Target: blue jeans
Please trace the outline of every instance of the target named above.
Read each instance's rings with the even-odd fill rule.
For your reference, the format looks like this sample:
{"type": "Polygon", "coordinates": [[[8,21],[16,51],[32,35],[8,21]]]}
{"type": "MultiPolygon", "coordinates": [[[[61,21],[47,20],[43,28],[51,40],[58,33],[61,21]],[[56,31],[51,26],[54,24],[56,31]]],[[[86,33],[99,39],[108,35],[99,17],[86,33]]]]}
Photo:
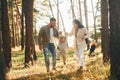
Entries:
{"type": "Polygon", "coordinates": [[[56,56],[55,45],[53,43],[49,43],[49,44],[48,48],[44,48],[44,56],[46,67],[49,68],[50,64],[49,58],[50,52],[52,54],[52,58],[53,68],[55,68],[56,64],[56,56]]]}

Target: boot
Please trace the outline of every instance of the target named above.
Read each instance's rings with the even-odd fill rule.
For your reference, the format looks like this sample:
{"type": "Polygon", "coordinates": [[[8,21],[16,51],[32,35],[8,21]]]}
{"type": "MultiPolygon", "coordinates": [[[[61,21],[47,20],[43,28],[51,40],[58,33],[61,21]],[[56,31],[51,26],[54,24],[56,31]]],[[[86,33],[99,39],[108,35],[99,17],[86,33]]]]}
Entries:
{"type": "Polygon", "coordinates": [[[64,65],[66,65],[66,62],[64,62],[64,65]]]}
{"type": "Polygon", "coordinates": [[[49,70],[51,69],[47,68],[47,72],[51,71],[49,70]]]}
{"type": "Polygon", "coordinates": [[[51,69],[56,71],[56,68],[54,67],[51,69]]]}
{"type": "Polygon", "coordinates": [[[83,66],[79,66],[81,67],[76,71],[79,73],[83,73],[83,66]]]}

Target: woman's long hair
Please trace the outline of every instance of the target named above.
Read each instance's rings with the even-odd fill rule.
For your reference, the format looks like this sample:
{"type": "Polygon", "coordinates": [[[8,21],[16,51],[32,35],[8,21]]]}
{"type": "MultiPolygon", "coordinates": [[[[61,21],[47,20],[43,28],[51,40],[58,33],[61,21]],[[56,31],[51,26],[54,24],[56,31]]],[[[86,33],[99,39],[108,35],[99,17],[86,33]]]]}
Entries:
{"type": "Polygon", "coordinates": [[[78,28],[84,28],[84,27],[80,21],[76,19],[74,19],[73,22],[74,23],[78,25],[78,28]]]}

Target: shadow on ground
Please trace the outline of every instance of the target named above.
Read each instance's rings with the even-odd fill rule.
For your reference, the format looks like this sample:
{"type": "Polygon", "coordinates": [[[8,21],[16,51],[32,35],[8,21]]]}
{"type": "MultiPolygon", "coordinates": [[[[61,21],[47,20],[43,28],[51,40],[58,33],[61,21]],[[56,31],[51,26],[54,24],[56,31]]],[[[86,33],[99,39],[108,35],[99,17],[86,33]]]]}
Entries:
{"type": "Polygon", "coordinates": [[[78,74],[77,72],[73,72],[65,74],[61,74],[63,73],[57,71],[57,72],[54,73],[50,72],[52,73],[40,74],[36,74],[24,77],[22,77],[14,80],[76,80],[77,79],[82,80],[83,78],[83,74],[82,73],[78,74]]]}

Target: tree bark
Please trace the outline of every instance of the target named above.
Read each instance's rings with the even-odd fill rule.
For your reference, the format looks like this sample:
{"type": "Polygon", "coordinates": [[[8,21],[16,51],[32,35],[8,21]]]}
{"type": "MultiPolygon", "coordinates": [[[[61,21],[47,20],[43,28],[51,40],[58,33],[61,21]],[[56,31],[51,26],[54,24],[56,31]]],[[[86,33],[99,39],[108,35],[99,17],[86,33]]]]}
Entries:
{"type": "Polygon", "coordinates": [[[53,9],[52,8],[51,1],[49,0],[49,4],[51,11],[53,18],[54,16],[53,9]]]}
{"type": "MultiPolygon", "coordinates": [[[[97,43],[97,38],[96,25],[96,15],[94,13],[93,0],[91,0],[92,10],[94,23],[94,38],[97,43]]],[[[96,11],[97,13],[97,8],[96,11]]]]}
{"type": "MultiPolygon", "coordinates": [[[[64,30],[65,32],[65,27],[64,22],[60,9],[57,10],[59,10],[59,14],[61,19],[64,30]]],[[[57,5],[57,4],[55,0],[54,0],[56,7],[57,5]]]]}
{"type": "Polygon", "coordinates": [[[28,1],[30,0],[23,0],[24,9],[25,17],[26,31],[26,36],[25,45],[26,43],[25,48],[25,66],[27,66],[30,61],[31,61],[31,62],[33,66],[33,62],[34,58],[33,60],[34,47],[33,34],[33,4],[34,0],[28,1]]]}
{"type": "Polygon", "coordinates": [[[75,14],[73,4],[73,0],[70,0],[71,2],[72,14],[72,18],[74,19],[75,18],[75,14]]]}
{"type": "Polygon", "coordinates": [[[14,3],[16,7],[16,14],[17,12],[16,16],[17,22],[16,20],[17,24],[17,36],[16,34],[17,38],[17,42],[16,45],[19,46],[20,46],[21,40],[21,34],[20,36],[21,32],[21,17],[18,5],[18,1],[16,0],[14,0],[14,3]]]}
{"type": "Polygon", "coordinates": [[[101,33],[102,47],[103,57],[103,62],[106,63],[109,61],[109,52],[110,54],[109,47],[109,35],[108,22],[108,0],[101,0],[101,24],[102,28],[101,33]]]}
{"type": "Polygon", "coordinates": [[[87,12],[88,14],[87,8],[87,4],[86,0],[84,0],[84,3],[85,15],[86,27],[89,31],[88,22],[88,16],[87,12]]]}
{"type": "Polygon", "coordinates": [[[111,72],[111,79],[109,80],[120,80],[120,0],[116,0],[112,1],[114,0],[109,0],[109,4],[110,14],[110,55],[111,69],[110,68],[111,72]]]}
{"type": "MultiPolygon", "coordinates": [[[[1,10],[0,11],[0,20],[1,18],[0,23],[0,80],[5,80],[5,72],[6,74],[5,70],[6,72],[5,59],[4,55],[1,50],[2,46],[2,34],[1,30],[2,32],[1,27],[2,27],[1,20],[2,20],[1,17],[2,17],[1,10]]],[[[1,0],[0,1],[0,10],[1,8],[1,0]]]]}
{"type": "Polygon", "coordinates": [[[57,28],[59,31],[59,0],[57,0],[57,28]]]}
{"type": "Polygon", "coordinates": [[[24,36],[25,38],[24,33],[24,11],[23,0],[22,1],[22,9],[21,22],[21,27],[22,25],[21,30],[21,50],[25,49],[24,48],[24,42],[25,44],[24,36]]]}
{"type": "Polygon", "coordinates": [[[13,0],[10,0],[10,4],[9,8],[10,10],[10,14],[11,26],[11,33],[12,31],[11,35],[12,33],[11,42],[12,46],[14,49],[16,45],[15,36],[15,28],[14,19],[13,10],[14,12],[13,7],[14,9],[13,4],[13,0]]]}
{"type": "Polygon", "coordinates": [[[1,7],[2,13],[1,12],[2,17],[1,20],[2,28],[2,32],[3,46],[3,51],[5,59],[5,63],[8,69],[10,69],[11,65],[11,51],[10,40],[11,42],[10,37],[10,32],[9,25],[8,12],[7,4],[7,0],[1,0],[1,4],[2,8],[1,7]]]}
{"type": "Polygon", "coordinates": [[[5,80],[6,69],[5,60],[4,54],[1,52],[0,53],[0,60],[1,58],[0,63],[0,80],[5,80]]]}
{"type": "Polygon", "coordinates": [[[82,16],[81,5],[81,0],[78,0],[79,5],[79,9],[80,17],[80,21],[82,24],[82,16]]]}

